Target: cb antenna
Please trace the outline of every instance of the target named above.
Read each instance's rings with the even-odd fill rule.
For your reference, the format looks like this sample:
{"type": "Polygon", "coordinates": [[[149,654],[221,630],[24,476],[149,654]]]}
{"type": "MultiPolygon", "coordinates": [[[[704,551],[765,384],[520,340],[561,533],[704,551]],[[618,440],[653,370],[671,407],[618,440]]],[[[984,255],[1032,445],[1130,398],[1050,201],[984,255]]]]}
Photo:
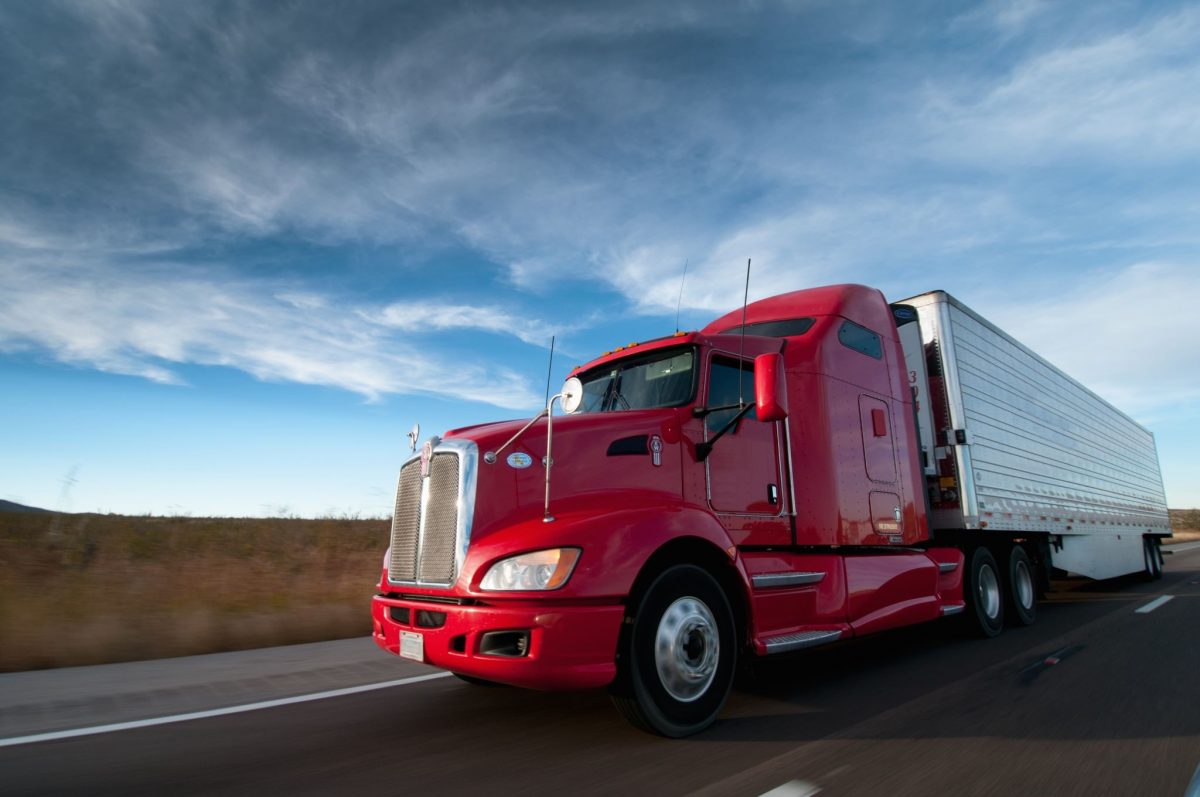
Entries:
{"type": "Polygon", "coordinates": [[[675,333],[678,334],[679,330],[679,321],[681,304],[688,267],[691,258],[685,259],[685,263],[677,304],[677,309],[675,329],[675,333]]]}
{"type": "Polygon", "coordinates": [[[743,376],[744,362],[743,358],[744,354],[744,344],[748,295],[748,287],[750,279],[750,273],[751,261],[748,257],[747,264],[742,317],[740,342],[738,363],[739,373],[739,407],[744,406],[744,381],[743,376]]]}
{"type": "Polygon", "coordinates": [[[555,336],[552,334],[547,374],[545,397],[545,401],[544,405],[548,405],[552,370],[553,359],[555,343],[555,336]]]}

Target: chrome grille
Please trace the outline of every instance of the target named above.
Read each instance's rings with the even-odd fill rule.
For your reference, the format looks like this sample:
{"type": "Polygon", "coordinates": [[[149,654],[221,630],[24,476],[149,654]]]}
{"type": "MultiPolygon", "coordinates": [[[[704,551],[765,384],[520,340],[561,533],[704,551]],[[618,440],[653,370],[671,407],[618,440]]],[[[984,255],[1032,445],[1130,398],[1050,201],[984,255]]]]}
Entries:
{"type": "Polygon", "coordinates": [[[391,555],[389,565],[389,579],[394,580],[411,580],[415,579],[421,514],[421,482],[419,461],[413,461],[404,466],[401,470],[393,519],[391,538],[391,555]]]}
{"type": "Polygon", "coordinates": [[[439,583],[450,583],[455,575],[456,532],[458,524],[459,459],[455,454],[434,454],[430,466],[429,495],[419,556],[418,577],[420,581],[439,583]]]}
{"type": "Polygon", "coordinates": [[[449,585],[457,576],[460,528],[465,536],[468,532],[460,516],[461,462],[457,452],[436,451],[430,461],[430,476],[426,479],[420,478],[420,460],[412,460],[401,468],[392,527],[389,581],[449,585]]]}

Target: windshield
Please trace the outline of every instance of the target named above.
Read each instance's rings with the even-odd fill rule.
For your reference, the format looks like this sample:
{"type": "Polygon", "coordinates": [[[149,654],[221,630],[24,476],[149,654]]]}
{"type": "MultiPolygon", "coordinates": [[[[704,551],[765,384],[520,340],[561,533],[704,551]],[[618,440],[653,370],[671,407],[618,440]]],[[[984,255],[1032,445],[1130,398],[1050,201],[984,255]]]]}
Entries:
{"type": "Polygon", "coordinates": [[[694,351],[690,349],[673,349],[656,352],[649,356],[614,362],[582,376],[584,395],[579,412],[605,412],[621,410],[659,408],[678,406],[688,402],[693,395],[694,351]]]}

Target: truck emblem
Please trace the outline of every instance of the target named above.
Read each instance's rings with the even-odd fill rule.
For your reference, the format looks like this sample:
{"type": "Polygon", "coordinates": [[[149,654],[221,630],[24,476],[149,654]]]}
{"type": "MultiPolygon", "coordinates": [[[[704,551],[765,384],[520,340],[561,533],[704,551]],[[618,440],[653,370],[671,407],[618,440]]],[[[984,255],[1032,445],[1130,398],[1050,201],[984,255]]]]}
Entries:
{"type": "Polygon", "coordinates": [[[509,466],[515,469],[522,469],[529,468],[533,462],[532,457],[525,453],[521,452],[513,452],[507,457],[506,461],[509,466]]]}
{"type": "Polygon", "coordinates": [[[662,439],[657,435],[653,435],[649,441],[649,446],[652,456],[652,464],[657,467],[661,465],[661,456],[663,448],[663,444],[662,439]]]}
{"type": "Polygon", "coordinates": [[[427,440],[422,447],[420,455],[420,474],[422,478],[428,478],[430,474],[430,468],[433,451],[432,440],[427,440]]]}

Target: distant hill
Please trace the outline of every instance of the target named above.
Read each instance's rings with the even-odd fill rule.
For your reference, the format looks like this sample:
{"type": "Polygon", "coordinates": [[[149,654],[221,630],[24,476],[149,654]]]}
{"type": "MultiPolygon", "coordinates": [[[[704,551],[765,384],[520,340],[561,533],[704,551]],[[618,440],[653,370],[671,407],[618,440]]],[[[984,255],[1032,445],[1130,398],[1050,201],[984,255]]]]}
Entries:
{"type": "Polygon", "coordinates": [[[18,503],[0,499],[0,512],[18,512],[41,513],[47,513],[51,511],[45,509],[23,505],[18,503]]]}

